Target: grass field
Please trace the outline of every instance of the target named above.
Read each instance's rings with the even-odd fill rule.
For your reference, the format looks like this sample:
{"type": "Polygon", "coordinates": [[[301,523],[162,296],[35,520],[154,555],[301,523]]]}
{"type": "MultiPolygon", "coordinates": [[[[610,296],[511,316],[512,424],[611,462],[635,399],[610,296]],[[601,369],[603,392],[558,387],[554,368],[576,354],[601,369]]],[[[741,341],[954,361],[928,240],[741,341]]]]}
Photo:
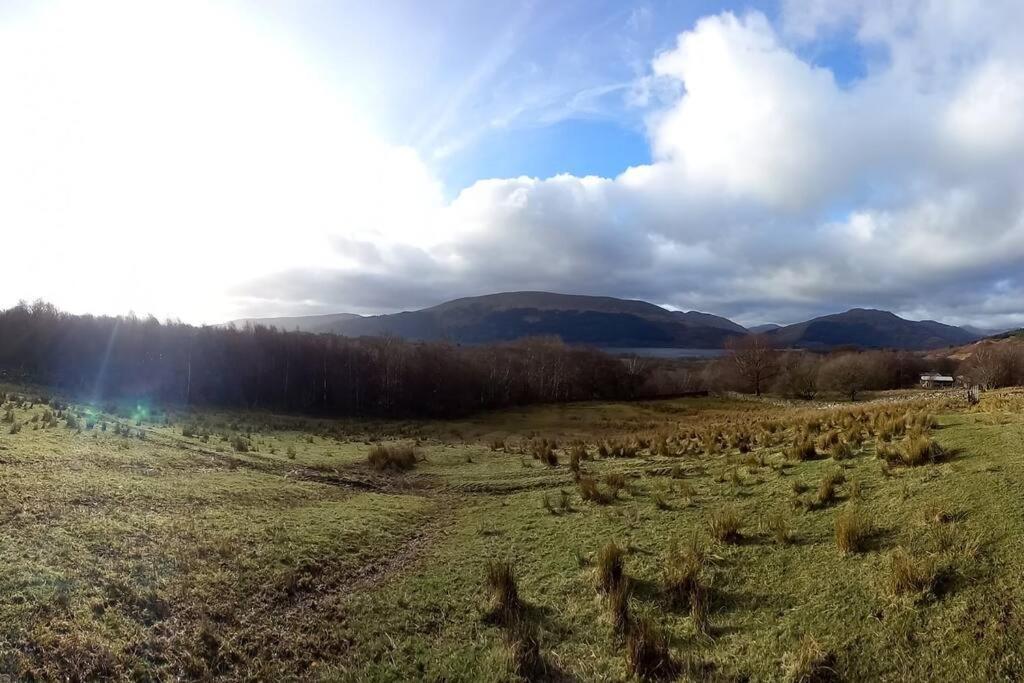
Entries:
{"type": "Polygon", "coordinates": [[[38,401],[38,392],[6,386],[0,426],[0,679],[225,678],[360,680],[628,680],[636,677],[725,680],[1018,680],[1024,670],[1024,394],[989,392],[971,409],[949,394],[910,393],[824,408],[735,399],[684,399],[653,403],[546,406],[487,414],[452,422],[319,421],[252,413],[165,412],[144,406],[68,407],[38,401]],[[383,470],[368,466],[370,450],[379,449],[383,470]],[[411,464],[385,459],[411,449],[411,464]]]}

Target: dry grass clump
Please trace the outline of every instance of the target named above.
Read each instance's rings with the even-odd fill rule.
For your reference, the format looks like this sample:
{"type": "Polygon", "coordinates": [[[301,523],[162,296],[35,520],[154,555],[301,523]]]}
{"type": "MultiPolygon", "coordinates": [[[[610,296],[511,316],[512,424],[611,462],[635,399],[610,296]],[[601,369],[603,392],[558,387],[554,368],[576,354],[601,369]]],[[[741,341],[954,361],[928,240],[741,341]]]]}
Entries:
{"type": "Polygon", "coordinates": [[[641,680],[660,680],[674,677],[677,667],[671,656],[668,637],[660,626],[653,618],[644,615],[635,619],[628,633],[626,643],[626,661],[631,672],[641,680]]]}
{"type": "Polygon", "coordinates": [[[625,488],[626,488],[626,479],[624,474],[620,472],[610,472],[605,475],[604,480],[605,485],[609,488],[613,497],[617,497],[619,492],[625,488]]]}
{"type": "Polygon", "coordinates": [[[706,561],[706,551],[695,537],[682,546],[673,546],[664,560],[662,568],[662,593],[668,605],[674,608],[689,609],[693,601],[694,594],[702,589],[702,574],[706,561]]]}
{"type": "Polygon", "coordinates": [[[614,495],[601,489],[597,482],[593,478],[586,476],[581,476],[578,481],[578,486],[581,498],[585,501],[592,502],[599,505],[607,505],[612,503],[615,499],[614,495]]]}
{"type": "Polygon", "coordinates": [[[836,542],[840,551],[844,554],[860,553],[865,547],[872,531],[871,523],[863,513],[855,505],[848,505],[836,516],[835,529],[836,542]]]}
{"type": "Polygon", "coordinates": [[[829,450],[830,457],[834,460],[838,461],[845,460],[852,458],[854,454],[853,449],[850,444],[844,441],[839,441],[831,446],[829,450]]]}
{"type": "Polygon", "coordinates": [[[631,607],[632,587],[627,579],[623,579],[610,589],[607,595],[610,619],[614,633],[619,636],[627,634],[632,625],[632,612],[631,607]]]}
{"type": "Polygon", "coordinates": [[[528,681],[546,680],[549,673],[547,664],[541,651],[539,638],[536,625],[525,619],[518,619],[510,625],[506,632],[506,645],[510,671],[516,676],[528,681]]]}
{"type": "Polygon", "coordinates": [[[817,451],[813,440],[808,436],[804,436],[793,443],[785,452],[785,456],[788,460],[796,462],[804,461],[813,459],[817,457],[817,451]]]}
{"type": "Polygon", "coordinates": [[[890,554],[885,581],[886,586],[891,594],[898,596],[911,594],[922,598],[934,592],[940,580],[941,572],[936,558],[932,556],[914,556],[901,546],[897,548],[890,554]]]}
{"type": "Polygon", "coordinates": [[[935,462],[943,456],[943,450],[935,440],[925,434],[916,433],[909,436],[900,444],[899,453],[902,464],[909,466],[918,466],[935,462]]]}
{"type": "Polygon", "coordinates": [[[403,444],[390,446],[379,444],[371,448],[367,457],[367,461],[370,467],[377,471],[388,471],[399,472],[411,470],[416,466],[417,458],[416,451],[411,445],[403,444]]]}
{"type": "Polygon", "coordinates": [[[520,599],[516,580],[512,563],[507,560],[491,560],[487,562],[485,586],[489,595],[490,606],[488,618],[496,623],[505,624],[511,624],[520,617],[523,605],[520,599]]]}
{"type": "Polygon", "coordinates": [[[741,531],[743,524],[742,516],[736,508],[731,506],[718,509],[711,513],[708,523],[710,532],[713,538],[725,543],[738,543],[742,538],[741,531]]]}
{"type": "Polygon", "coordinates": [[[612,540],[602,547],[598,554],[596,562],[596,570],[597,586],[602,592],[609,593],[625,580],[624,563],[625,551],[612,540]]]}
{"type": "Polygon", "coordinates": [[[783,679],[791,683],[824,683],[828,681],[838,680],[838,673],[833,669],[834,661],[834,656],[826,650],[811,636],[804,636],[796,650],[787,656],[783,679]]]}
{"type": "Polygon", "coordinates": [[[764,530],[780,545],[791,545],[795,540],[795,535],[791,527],[789,518],[784,513],[780,511],[769,516],[764,520],[763,525],[764,530]]]}
{"type": "Polygon", "coordinates": [[[814,501],[817,507],[823,507],[832,502],[835,498],[837,485],[838,486],[845,482],[845,476],[843,472],[839,470],[835,470],[826,474],[821,481],[817,490],[814,501]]]}

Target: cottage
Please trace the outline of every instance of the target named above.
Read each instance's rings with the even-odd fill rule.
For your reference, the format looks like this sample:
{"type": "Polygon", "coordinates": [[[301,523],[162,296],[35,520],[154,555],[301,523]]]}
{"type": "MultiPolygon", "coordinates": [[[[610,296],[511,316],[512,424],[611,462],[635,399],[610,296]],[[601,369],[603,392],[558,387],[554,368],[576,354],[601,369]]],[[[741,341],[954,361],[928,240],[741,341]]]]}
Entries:
{"type": "Polygon", "coordinates": [[[952,387],[955,382],[954,378],[951,376],[941,375],[937,373],[926,373],[921,375],[920,380],[921,386],[926,388],[947,387],[952,387]]]}

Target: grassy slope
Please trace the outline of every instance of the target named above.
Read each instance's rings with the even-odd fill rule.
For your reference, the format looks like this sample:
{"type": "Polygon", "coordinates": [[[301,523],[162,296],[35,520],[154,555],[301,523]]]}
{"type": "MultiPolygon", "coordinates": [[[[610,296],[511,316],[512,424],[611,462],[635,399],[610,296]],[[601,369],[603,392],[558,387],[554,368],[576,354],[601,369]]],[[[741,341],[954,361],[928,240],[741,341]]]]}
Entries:
{"type": "MultiPolygon", "coordinates": [[[[957,455],[945,463],[882,472],[870,443],[849,461],[816,460],[783,466],[780,443],[759,450],[765,465],[737,453],[595,460],[583,464],[590,474],[625,473],[631,489],[603,508],[581,500],[565,462],[553,469],[517,452],[524,439],[539,436],[595,441],[760,418],[791,419],[794,411],[750,402],[687,400],[651,404],[562,406],[510,411],[452,423],[302,422],[253,414],[182,416],[130,425],[134,436],[115,435],[112,417],[107,431],[25,427],[17,434],[0,433],[0,670],[15,677],[302,677],[357,680],[510,678],[502,630],[485,622],[484,566],[488,558],[512,558],[550,670],[580,680],[620,680],[628,677],[621,645],[612,634],[605,601],[594,591],[593,557],[612,538],[629,549],[625,568],[635,583],[634,611],[650,611],[670,633],[674,655],[700,660],[715,678],[779,679],[803,636],[812,636],[833,656],[829,666],[847,678],[982,680],[1024,676],[1024,558],[1024,466],[1019,458],[1024,439],[1019,400],[993,394],[978,412],[949,412],[935,436],[957,455]],[[687,615],[664,608],[657,593],[663,559],[673,542],[707,534],[707,516],[727,504],[739,508],[746,522],[743,543],[713,544],[712,637],[697,634],[687,615]],[[955,559],[935,595],[893,597],[883,586],[895,547],[955,559]],[[426,460],[405,478],[373,474],[363,464],[370,440],[389,437],[417,437],[426,460]],[[877,526],[866,552],[843,557],[834,543],[834,521],[855,491],[860,486],[859,507],[877,526]],[[841,468],[846,478],[836,501],[813,512],[793,508],[794,480],[814,488],[825,474],[841,468]],[[759,523],[776,512],[788,518],[797,542],[780,546],[759,523]],[[571,510],[552,515],[541,502],[569,490],[571,510]],[[249,452],[239,452],[219,435],[248,434],[249,452]],[[183,437],[181,425],[194,422],[213,437],[183,437]],[[928,520],[938,508],[957,520],[943,525],[928,520]],[[486,444],[507,437],[508,448],[494,451],[486,444]],[[667,476],[679,464],[683,479],[667,476]]],[[[14,410],[19,423],[44,410],[39,406],[14,410]]]]}

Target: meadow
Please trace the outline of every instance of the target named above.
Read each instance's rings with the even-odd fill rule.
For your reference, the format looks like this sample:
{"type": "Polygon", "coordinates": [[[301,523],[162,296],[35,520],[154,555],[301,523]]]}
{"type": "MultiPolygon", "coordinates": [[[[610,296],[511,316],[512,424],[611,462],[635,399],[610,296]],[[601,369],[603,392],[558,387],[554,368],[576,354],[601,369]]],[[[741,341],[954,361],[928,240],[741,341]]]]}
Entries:
{"type": "Polygon", "coordinates": [[[454,421],[318,420],[264,413],[165,409],[158,406],[68,404],[38,388],[0,387],[0,676],[17,680],[170,679],[463,680],[1016,680],[1024,676],[1024,391],[989,391],[972,407],[955,392],[910,391],[875,394],[853,404],[722,397],[624,403],[578,403],[493,411],[454,421]]]}

